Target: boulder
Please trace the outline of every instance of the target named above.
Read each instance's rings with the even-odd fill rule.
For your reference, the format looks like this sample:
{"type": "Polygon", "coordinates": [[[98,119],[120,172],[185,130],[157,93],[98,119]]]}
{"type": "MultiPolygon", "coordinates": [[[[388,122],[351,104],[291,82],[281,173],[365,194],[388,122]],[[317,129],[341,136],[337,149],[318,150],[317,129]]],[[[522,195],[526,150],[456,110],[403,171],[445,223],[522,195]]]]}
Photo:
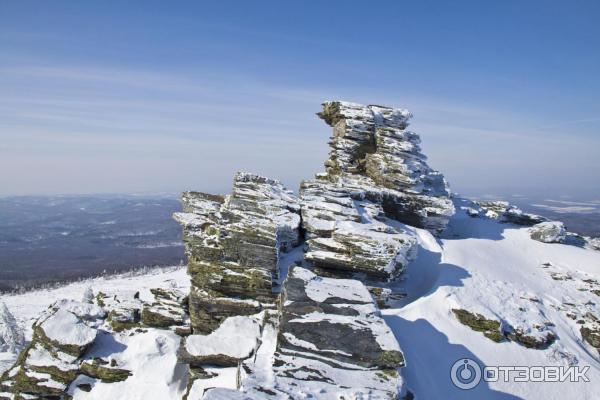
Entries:
{"type": "Polygon", "coordinates": [[[66,310],[58,309],[34,324],[34,340],[38,341],[45,345],[53,347],[67,354],[78,357],[92,344],[95,339],[98,331],[85,324],[81,318],[66,310]]]}
{"type": "Polygon", "coordinates": [[[110,365],[110,362],[97,358],[92,360],[87,360],[81,363],[80,368],[81,373],[92,378],[98,379],[105,383],[111,383],[123,381],[132,375],[131,371],[114,367],[110,365]]]}

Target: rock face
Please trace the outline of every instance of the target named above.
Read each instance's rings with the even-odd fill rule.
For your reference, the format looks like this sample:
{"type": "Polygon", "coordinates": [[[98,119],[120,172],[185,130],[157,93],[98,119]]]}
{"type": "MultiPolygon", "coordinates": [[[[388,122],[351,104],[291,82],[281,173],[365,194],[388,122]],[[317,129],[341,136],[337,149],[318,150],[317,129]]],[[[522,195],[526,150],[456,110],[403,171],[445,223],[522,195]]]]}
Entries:
{"type": "Polygon", "coordinates": [[[257,313],[265,306],[273,305],[275,300],[274,283],[279,278],[278,261],[280,252],[296,245],[299,241],[300,209],[297,199],[277,181],[247,173],[237,173],[234,179],[232,195],[219,196],[189,191],[183,195],[183,213],[178,213],[173,217],[184,226],[184,238],[188,260],[188,268],[193,287],[189,302],[191,319],[194,332],[207,334],[213,331],[228,317],[238,315],[249,315],[257,313]]]}
{"type": "Polygon", "coordinates": [[[365,106],[353,103],[335,101],[323,103],[323,111],[318,114],[326,123],[333,127],[329,158],[325,163],[327,173],[317,176],[316,182],[329,182],[335,187],[343,187],[350,193],[350,197],[355,200],[366,199],[380,205],[387,216],[402,222],[436,232],[443,230],[454,211],[448,186],[442,175],[428,166],[419,146],[420,138],[416,133],[406,130],[411,115],[407,110],[376,106],[365,106]]]}

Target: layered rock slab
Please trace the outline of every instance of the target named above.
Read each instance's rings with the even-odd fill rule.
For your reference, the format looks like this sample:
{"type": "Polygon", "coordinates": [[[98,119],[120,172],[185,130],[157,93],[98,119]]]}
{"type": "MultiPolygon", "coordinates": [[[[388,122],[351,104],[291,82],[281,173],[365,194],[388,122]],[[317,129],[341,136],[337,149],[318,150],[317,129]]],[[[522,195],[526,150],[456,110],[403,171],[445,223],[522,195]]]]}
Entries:
{"type": "Polygon", "coordinates": [[[438,233],[444,229],[454,211],[449,189],[443,175],[429,167],[419,145],[420,139],[417,134],[406,129],[412,115],[406,110],[372,105],[368,106],[346,102],[333,101],[324,103],[322,112],[317,115],[333,128],[333,134],[331,138],[329,158],[325,163],[326,173],[317,176],[317,180],[325,180],[351,191],[363,192],[367,199],[381,205],[388,216],[402,222],[438,233]]]}
{"type": "Polygon", "coordinates": [[[308,248],[304,258],[320,269],[337,271],[349,276],[360,274],[376,280],[387,281],[398,276],[416,254],[416,241],[413,234],[385,223],[388,219],[380,205],[365,199],[365,190],[350,189],[338,184],[315,180],[301,183],[301,207],[304,227],[307,232],[307,242],[308,248]]]}
{"type": "Polygon", "coordinates": [[[300,209],[297,199],[278,181],[247,173],[239,173],[235,175],[232,193],[226,196],[219,196],[195,192],[186,192],[182,197],[184,213],[175,213],[174,218],[182,224],[188,259],[188,269],[193,285],[189,301],[192,326],[195,332],[207,334],[213,331],[228,317],[238,315],[250,315],[259,312],[265,304],[273,304],[275,300],[274,283],[279,278],[278,263],[280,252],[291,248],[299,243],[300,209]]]}
{"type": "MultiPolygon", "coordinates": [[[[304,268],[295,267],[290,272],[284,286],[281,297],[280,319],[266,320],[261,342],[253,362],[245,362],[241,387],[248,398],[292,399],[304,396],[322,399],[359,398],[396,399],[403,390],[403,381],[396,369],[404,365],[403,355],[393,334],[381,317],[366,287],[359,281],[355,280],[321,277],[304,268]]],[[[218,391],[208,396],[216,395],[218,391]]]]}

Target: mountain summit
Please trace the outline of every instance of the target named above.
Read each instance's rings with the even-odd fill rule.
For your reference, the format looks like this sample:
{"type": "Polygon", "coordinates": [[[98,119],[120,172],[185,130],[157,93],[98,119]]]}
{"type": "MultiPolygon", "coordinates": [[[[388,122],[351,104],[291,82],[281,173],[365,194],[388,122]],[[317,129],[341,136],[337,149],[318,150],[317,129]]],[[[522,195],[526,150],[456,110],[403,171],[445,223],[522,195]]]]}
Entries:
{"type": "MultiPolygon", "coordinates": [[[[600,388],[600,307],[600,256],[598,240],[568,232],[562,223],[524,212],[505,202],[475,202],[452,195],[443,175],[428,166],[417,134],[407,129],[411,114],[405,110],[331,100],[317,115],[333,128],[325,171],[301,183],[298,196],[274,179],[247,172],[236,173],[230,195],[221,195],[190,191],[182,194],[183,210],[173,216],[181,224],[188,261],[186,278],[152,281],[157,286],[108,283],[102,287],[81,287],[75,299],[57,299],[39,316],[29,332],[28,343],[0,380],[0,399],[332,399],[461,399],[564,398],[566,393],[587,399],[600,388]],[[452,365],[463,360],[482,366],[586,367],[590,382],[517,382],[509,380],[482,380],[466,390],[452,381],[452,365]]],[[[11,316],[11,337],[18,336],[11,316]]]]}

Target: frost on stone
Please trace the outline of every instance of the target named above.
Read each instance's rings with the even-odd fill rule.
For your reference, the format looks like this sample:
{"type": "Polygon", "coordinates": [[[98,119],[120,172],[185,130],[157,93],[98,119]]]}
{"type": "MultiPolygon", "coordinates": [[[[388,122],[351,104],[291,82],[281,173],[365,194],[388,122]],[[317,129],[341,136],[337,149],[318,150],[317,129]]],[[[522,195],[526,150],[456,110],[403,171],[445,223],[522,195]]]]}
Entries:
{"type": "Polygon", "coordinates": [[[84,293],[82,297],[82,302],[85,303],[93,303],[95,297],[93,291],[94,290],[90,287],[87,287],[84,292],[84,293]]]}

